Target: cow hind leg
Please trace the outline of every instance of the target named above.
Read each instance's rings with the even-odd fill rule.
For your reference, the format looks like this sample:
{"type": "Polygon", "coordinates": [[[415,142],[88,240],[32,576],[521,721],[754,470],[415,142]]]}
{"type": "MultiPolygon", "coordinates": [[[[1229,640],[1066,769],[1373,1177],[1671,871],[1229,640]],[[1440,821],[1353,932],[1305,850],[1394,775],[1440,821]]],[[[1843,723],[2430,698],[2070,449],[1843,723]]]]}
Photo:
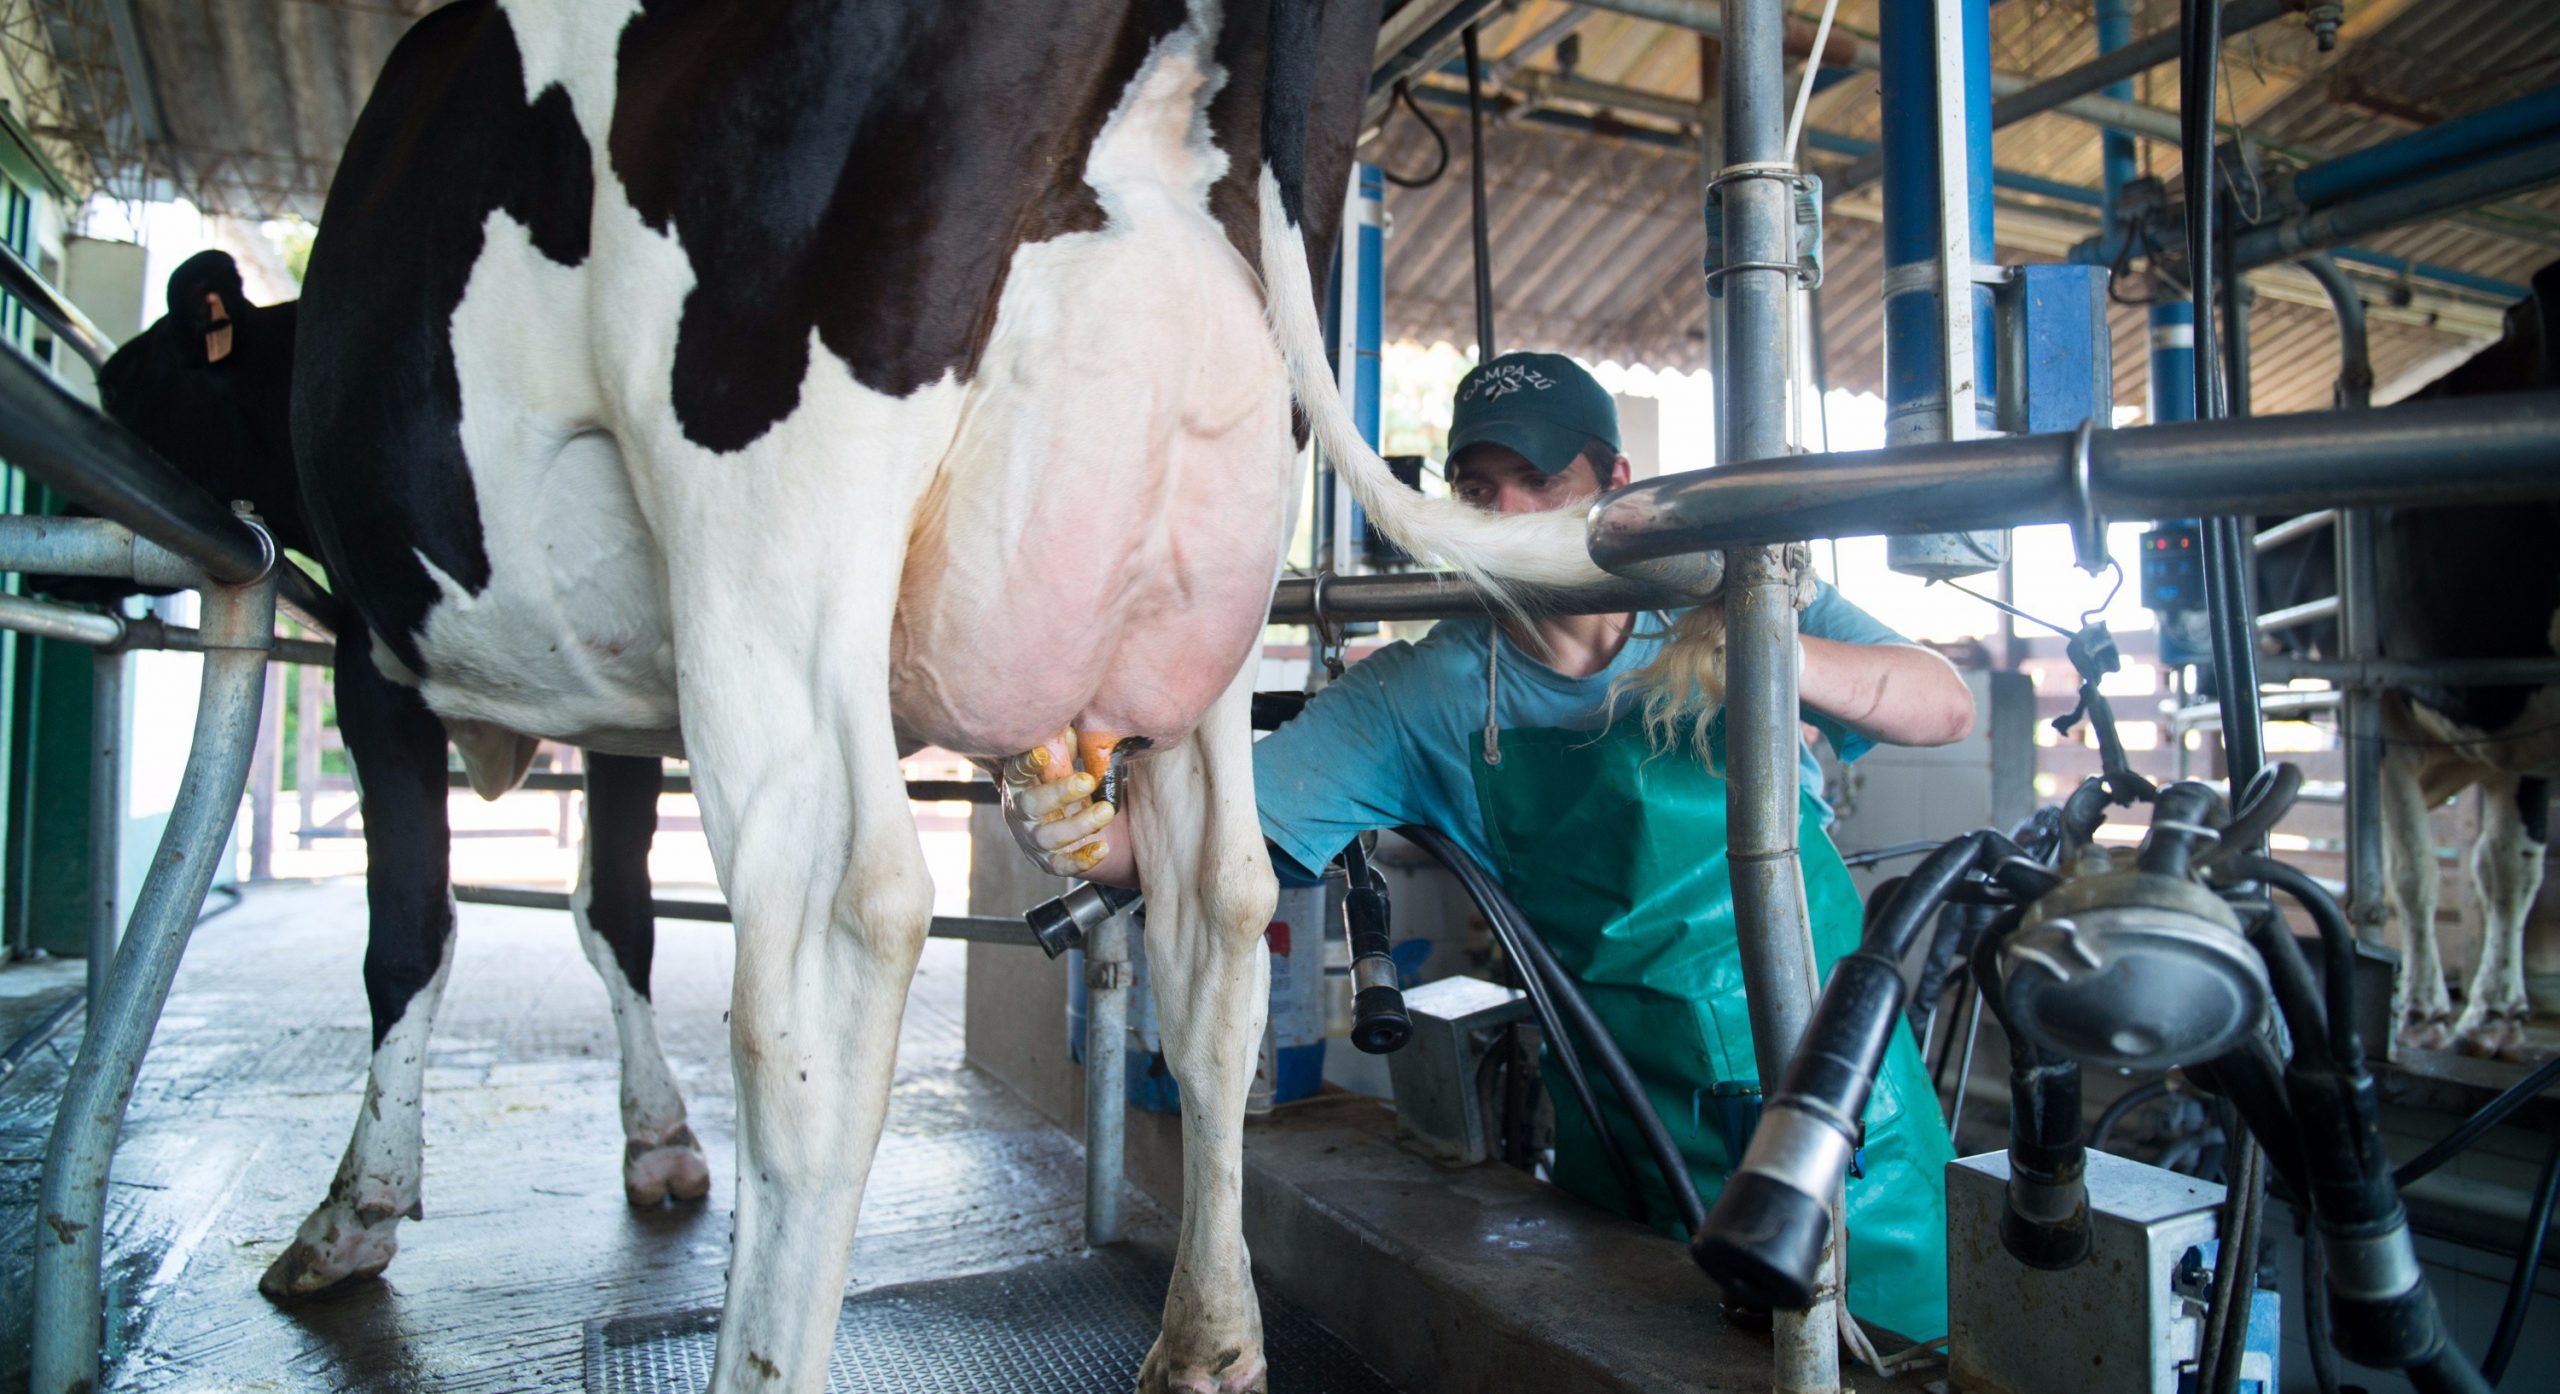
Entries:
{"type": "Polygon", "coordinates": [[[2484,785],[2483,828],[2472,852],[2471,867],[2484,918],[2479,958],[2454,1035],[2458,1048],[2471,1055],[2513,1058],[2521,1054],[2530,1011],[2523,971],[2524,928],[2542,881],[2547,835],[2548,784],[2540,779],[2510,777],[2484,785]]]}
{"type": "Polygon", "coordinates": [[[373,1052],[356,1128],[327,1195],[260,1280],[261,1290],[277,1300],[308,1296],[381,1273],[396,1252],[400,1219],[421,1217],[422,1099],[428,1036],[451,963],[454,917],[450,889],[444,730],[412,690],[383,679],[371,660],[369,639],[361,629],[339,638],[336,669],[339,718],[357,774],[368,859],[367,892],[370,926],[363,976],[372,1016],[373,1052]]]}
{"type": "Polygon", "coordinates": [[[650,992],[654,931],[648,858],[655,831],[663,766],[658,759],[590,753],[587,770],[587,825],[581,874],[572,906],[582,948],[605,986],[616,1028],[621,1062],[620,1114],[625,1138],[622,1166],[626,1198],[636,1208],[702,1198],[710,1187],[709,1169],[688,1122],[684,1101],[658,1041],[650,992]]]}
{"type": "Polygon", "coordinates": [[[851,616],[814,603],[805,614],[756,613],[776,592],[732,585],[676,586],[695,611],[679,615],[685,731],[708,832],[738,939],[730,1028],[739,1105],[734,1238],[712,1384],[714,1391],[821,1390],[863,1193],[886,1110],[904,1001],[930,920],[933,892],[900,771],[886,688],[890,578],[870,576],[875,605],[851,616]],[[701,650],[683,650],[688,633],[711,637],[701,650]]]}
{"type": "Polygon", "coordinates": [[[2396,991],[2400,1044],[2426,1049],[2440,1049],[2449,1043],[2450,997],[2442,964],[2435,920],[2438,896],[2438,874],[2429,827],[2427,802],[2415,759],[2397,748],[2383,760],[2382,799],[2385,861],[2394,909],[2402,928],[2402,963],[2396,991]]]}
{"type": "Polygon", "coordinates": [[[1267,1011],[1269,968],[1261,937],[1271,918],[1276,888],[1254,809],[1249,720],[1252,668],[1249,663],[1186,741],[1142,763],[1130,810],[1148,898],[1145,943],[1166,1055],[1181,1090],[1184,1169],[1180,1233],[1161,1334],[1139,1373],[1141,1394],[1242,1394],[1267,1388],[1260,1318],[1242,1231],[1242,1121],[1267,1011]]]}

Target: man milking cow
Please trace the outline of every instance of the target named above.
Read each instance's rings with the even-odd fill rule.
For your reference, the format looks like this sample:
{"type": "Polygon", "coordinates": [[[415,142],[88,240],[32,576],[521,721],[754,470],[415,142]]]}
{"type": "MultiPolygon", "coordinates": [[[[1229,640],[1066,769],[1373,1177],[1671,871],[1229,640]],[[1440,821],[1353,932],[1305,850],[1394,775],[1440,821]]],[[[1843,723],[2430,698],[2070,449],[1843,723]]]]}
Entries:
{"type": "MultiPolygon", "coordinates": [[[[449,882],[445,732],[409,689],[383,678],[362,623],[340,619],[335,668],[338,721],[357,772],[368,863],[369,939],[363,975],[372,1015],[374,1052],[363,1107],[335,1184],[261,1282],[270,1297],[302,1298],[381,1271],[396,1251],[398,1223],[421,1215],[422,1098],[428,1028],[447,973],[455,924],[449,882]]],[[[254,305],[230,254],[212,249],[183,261],[168,282],[168,313],[111,356],[98,376],[103,406],[185,476],[221,499],[249,501],[283,548],[317,554],[291,446],[290,407],[299,304],[254,305]]],[[[588,830],[574,911],[580,940],[606,987],[621,1044],[625,1198],[639,1207],[702,1197],[710,1176],[656,1037],[648,998],[654,931],[646,868],[660,780],[659,760],[591,753],[588,762],[588,830]]],[[[63,592],[107,599],[92,582],[63,592]]]]}
{"type": "MultiPolygon", "coordinates": [[[[1281,878],[1304,885],[1352,838],[1374,828],[1419,824],[1440,829],[1498,877],[1576,979],[1667,1120],[1690,1120],[1707,1090],[1757,1080],[1725,850],[1720,720],[1702,734],[1712,760],[1668,749],[1648,731],[1643,688],[1667,646],[1672,617],[1659,613],[1443,621],[1416,644],[1394,643],[1352,668],[1253,750],[1258,814],[1281,878]]],[[[1452,495],[1496,515],[1578,512],[1631,477],[1611,396],[1576,362],[1559,354],[1509,353],[1468,374],[1457,390],[1447,451],[1452,495]]],[[[1943,1167],[1954,1156],[1914,1041],[1898,1035],[1869,1113],[1862,1176],[1848,1187],[1849,1305],[1860,1317],[1922,1341],[1945,1331],[1943,1167]]],[[[1882,743],[1931,746],[1962,738],[1972,723],[1972,696],[1956,671],[1817,582],[1801,618],[1800,684],[1806,721],[1847,761],[1882,743]]],[[[1007,812],[1023,846],[1052,873],[1132,885],[1137,852],[1086,774],[1040,780],[1020,761],[1007,770],[1007,812]]],[[[1596,1121],[1559,1089],[1554,1180],[1580,1197],[1685,1237],[1669,1188],[1648,1171],[1630,1196],[1605,1161],[1602,1127],[1632,1156],[1642,1140],[1623,1105],[1596,1121]]],[[[1819,767],[1804,753],[1801,840],[1816,949],[1824,967],[1856,944],[1862,922],[1858,894],[1825,831],[1819,767]]],[[[1714,1127],[1674,1129],[1699,1192],[1712,1201],[1737,1159],[1714,1127]]],[[[1072,733],[1060,734],[1044,772],[1071,772],[1072,733]]]]}

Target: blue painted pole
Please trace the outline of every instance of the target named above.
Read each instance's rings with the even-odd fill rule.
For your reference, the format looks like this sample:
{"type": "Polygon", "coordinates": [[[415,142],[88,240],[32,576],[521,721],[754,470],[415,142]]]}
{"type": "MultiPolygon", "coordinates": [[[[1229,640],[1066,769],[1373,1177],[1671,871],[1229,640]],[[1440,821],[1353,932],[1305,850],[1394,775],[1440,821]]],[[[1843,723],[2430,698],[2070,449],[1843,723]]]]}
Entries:
{"type": "MultiPolygon", "coordinates": [[[[1324,306],[1325,345],[1339,385],[1363,438],[1375,449],[1381,442],[1381,333],[1383,321],[1383,177],[1377,165],[1357,163],[1334,259],[1333,294],[1324,306]]],[[[1329,554],[1334,570],[1349,570],[1366,531],[1365,513],[1329,470],[1323,477],[1316,504],[1316,551],[1319,559],[1329,554]]]]}
{"type": "MultiPolygon", "coordinates": [[[[1880,20],[1885,276],[1886,444],[1901,445],[1950,439],[1937,276],[1941,189],[1934,114],[1938,100],[1932,0],[1882,0],[1880,20]]],[[[1988,0],[1963,0],[1964,112],[1970,256],[1978,266],[1995,262],[1988,0]]],[[[1913,574],[1950,578],[1991,569],[2000,562],[2001,536],[1993,533],[1894,537],[1888,543],[1888,565],[1913,574]]],[[[1977,399],[1976,435],[1996,430],[1995,327],[1989,288],[1973,287],[1977,399]]]]}
{"type": "Polygon", "coordinates": [[[2196,416],[2193,369],[2194,327],[2192,304],[2182,301],[2154,303],[2150,313],[2150,393],[2148,413],[2153,423],[2194,420],[2196,416]]]}
{"type": "MultiPolygon", "coordinates": [[[[1940,315],[1934,276],[1939,230],[1938,166],[1931,113],[1936,99],[1931,0],[1884,0],[1880,13],[1882,58],[1884,242],[1887,272],[1886,327],[1887,442],[1895,445],[1946,438],[1945,387],[1938,343],[1940,315]]],[[[1968,4],[1966,39],[1968,168],[1971,172],[1972,253],[1977,262],[1993,261],[1987,5],[1968,4]]],[[[1993,338],[1988,290],[1977,291],[1977,350],[1985,405],[1997,400],[1991,384],[1993,338]]]]}
{"type": "Polygon", "coordinates": [[[2415,177],[2441,173],[2490,156],[2535,138],[2547,138],[2560,131],[2560,86],[2553,86],[2516,100],[2464,117],[2441,123],[2305,169],[2294,178],[2293,190],[2306,206],[2318,207],[2357,195],[2374,192],[2415,177]]]}
{"type": "MultiPolygon", "coordinates": [[[[2330,249],[2335,260],[2373,267],[2506,301],[2522,300],[2530,291],[2523,285],[2422,261],[2415,261],[2361,247],[2346,246],[2330,249]]],[[[2113,205],[2110,193],[2006,169],[1993,169],[1993,189],[2042,197],[2102,212],[2113,205]]],[[[1839,155],[1862,158],[1880,148],[1876,142],[1810,128],[1802,135],[1807,147],[1839,155]]],[[[2118,230],[2111,227],[2108,236],[2074,250],[2069,259],[2082,265],[2112,259],[2110,239],[2118,230]]],[[[1577,120],[1559,113],[1529,113],[1528,118],[1551,117],[1555,125],[1577,120]]],[[[1665,148],[1689,148],[1665,136],[1665,148]]],[[[1573,129],[1584,131],[1592,129],[1587,121],[1573,129]]]]}
{"type": "Polygon", "coordinates": [[[1357,237],[1359,274],[1355,298],[1357,325],[1351,336],[1356,356],[1352,413],[1362,435],[1374,449],[1381,444],[1381,338],[1383,319],[1383,178],[1379,166],[1362,162],[1355,167],[1357,178],[1356,221],[1345,233],[1357,237]]]}
{"type": "MultiPolygon", "coordinates": [[[[1346,298],[1354,320],[1345,335],[1354,356],[1349,376],[1351,413],[1362,436],[1374,450],[1380,446],[1382,429],[1381,338],[1383,319],[1383,177],[1377,164],[1355,164],[1355,196],[1351,204],[1352,217],[1342,236],[1356,245],[1356,276],[1346,298]]],[[[1365,511],[1354,499],[1350,504],[1350,534],[1357,548],[1369,533],[1365,511]]]]}
{"type": "MultiPolygon", "coordinates": [[[[2163,302],[2150,306],[2149,417],[2152,422],[2191,420],[2195,415],[2193,379],[2193,308],[2184,302],[2163,302]]],[[[2125,232],[2118,220],[2123,187],[2139,176],[2133,137],[2111,132],[2103,136],[2105,246],[2117,246],[2125,232]]],[[[2096,15],[2099,50],[2103,53],[2133,41],[2132,0],[2097,0],[2096,15]]],[[[2127,81],[2108,85],[2105,95],[2128,100],[2135,98],[2134,84],[2127,81]]]]}
{"type": "MultiPolygon", "coordinates": [[[[2105,233],[2111,245],[2121,234],[2118,212],[2123,189],[2139,176],[2135,140],[2130,134],[2109,130],[2102,137],[2102,156],[2105,233]]],[[[2132,0],[2096,0],[2097,47],[2103,53],[2125,45],[2133,40],[2132,0]]],[[[2136,97],[2134,84],[2128,80],[2108,85],[2103,92],[2107,97],[2130,101],[2136,97]]]]}

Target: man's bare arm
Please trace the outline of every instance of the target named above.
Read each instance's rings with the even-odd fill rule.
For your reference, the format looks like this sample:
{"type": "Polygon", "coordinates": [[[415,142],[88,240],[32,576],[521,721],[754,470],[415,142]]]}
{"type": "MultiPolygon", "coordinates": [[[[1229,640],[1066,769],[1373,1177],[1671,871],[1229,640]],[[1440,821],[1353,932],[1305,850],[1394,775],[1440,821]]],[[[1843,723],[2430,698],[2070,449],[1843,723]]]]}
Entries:
{"type": "Polygon", "coordinates": [[[1974,705],[1970,690],[1952,664],[1937,652],[1914,645],[1848,643],[1805,635],[1800,697],[1803,706],[1824,714],[1877,742],[1908,746],[1941,746],[1963,739],[1973,729],[1974,705]]]}

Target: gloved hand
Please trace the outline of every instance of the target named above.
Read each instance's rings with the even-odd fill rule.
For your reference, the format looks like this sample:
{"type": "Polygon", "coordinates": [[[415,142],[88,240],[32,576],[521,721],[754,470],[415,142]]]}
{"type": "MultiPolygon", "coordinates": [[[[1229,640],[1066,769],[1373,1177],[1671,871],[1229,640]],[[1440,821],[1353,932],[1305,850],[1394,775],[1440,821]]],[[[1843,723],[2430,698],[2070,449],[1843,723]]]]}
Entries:
{"type": "Polygon", "coordinates": [[[1077,733],[1069,726],[1027,752],[1006,758],[999,771],[1000,800],[1007,826],[1031,860],[1055,876],[1076,877],[1100,863],[1111,851],[1103,833],[1118,811],[1111,803],[1092,799],[1101,773],[1077,770],[1077,733]]]}

